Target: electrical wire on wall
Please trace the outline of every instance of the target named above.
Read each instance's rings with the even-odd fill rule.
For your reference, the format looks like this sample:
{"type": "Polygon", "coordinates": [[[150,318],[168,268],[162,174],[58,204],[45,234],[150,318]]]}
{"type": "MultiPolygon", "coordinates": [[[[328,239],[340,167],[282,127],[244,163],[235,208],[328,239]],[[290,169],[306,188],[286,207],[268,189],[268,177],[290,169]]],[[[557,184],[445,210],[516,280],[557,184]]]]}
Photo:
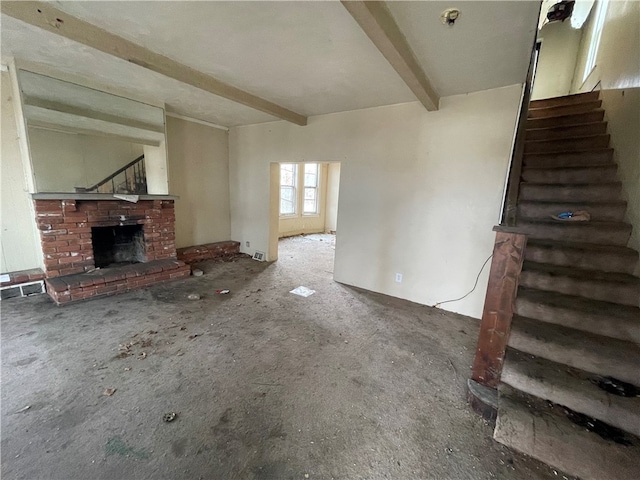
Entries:
{"type": "Polygon", "coordinates": [[[447,303],[456,302],[461,300],[465,298],[473,292],[476,288],[478,284],[480,276],[485,267],[491,258],[492,258],[493,254],[491,254],[485,261],[482,266],[476,277],[474,285],[472,289],[467,293],[461,297],[455,299],[447,300],[435,303],[432,307],[439,308],[442,304],[447,303]]]}

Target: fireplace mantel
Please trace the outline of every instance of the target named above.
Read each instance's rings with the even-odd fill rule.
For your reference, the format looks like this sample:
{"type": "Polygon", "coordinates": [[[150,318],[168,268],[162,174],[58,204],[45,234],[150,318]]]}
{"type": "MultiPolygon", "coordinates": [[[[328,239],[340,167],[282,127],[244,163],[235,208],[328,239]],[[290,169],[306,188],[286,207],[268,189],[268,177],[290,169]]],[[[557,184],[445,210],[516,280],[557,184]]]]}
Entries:
{"type": "MultiPolygon", "coordinates": [[[[120,200],[110,193],[77,193],[61,192],[59,193],[54,192],[50,193],[32,193],[31,195],[34,200],[91,200],[95,201],[108,200],[120,200]]],[[[160,195],[147,194],[143,195],[138,195],[139,200],[175,200],[179,199],[179,196],[171,195],[160,195]]]]}

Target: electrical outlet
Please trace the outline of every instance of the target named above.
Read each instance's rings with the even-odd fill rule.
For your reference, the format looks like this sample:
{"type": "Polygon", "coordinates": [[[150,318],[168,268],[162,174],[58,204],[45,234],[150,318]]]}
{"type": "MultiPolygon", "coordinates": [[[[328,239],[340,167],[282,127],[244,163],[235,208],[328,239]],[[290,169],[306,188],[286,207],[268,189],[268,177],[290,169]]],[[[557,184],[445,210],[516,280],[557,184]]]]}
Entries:
{"type": "Polygon", "coordinates": [[[396,273],[395,276],[395,282],[398,283],[402,283],[403,277],[402,273],[396,273]]]}
{"type": "Polygon", "coordinates": [[[246,241],[245,244],[245,245],[248,249],[250,246],[250,241],[246,241]]]}

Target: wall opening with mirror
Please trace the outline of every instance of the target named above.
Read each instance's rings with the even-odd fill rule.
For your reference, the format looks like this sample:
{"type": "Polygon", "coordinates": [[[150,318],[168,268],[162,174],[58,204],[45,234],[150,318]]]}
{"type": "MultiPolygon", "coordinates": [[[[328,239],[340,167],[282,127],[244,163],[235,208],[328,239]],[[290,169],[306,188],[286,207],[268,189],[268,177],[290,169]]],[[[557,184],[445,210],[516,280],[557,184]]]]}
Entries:
{"type": "Polygon", "coordinates": [[[168,194],[168,188],[164,109],[25,70],[19,70],[18,75],[23,113],[27,128],[33,182],[37,193],[114,193],[137,194],[168,194]]]}

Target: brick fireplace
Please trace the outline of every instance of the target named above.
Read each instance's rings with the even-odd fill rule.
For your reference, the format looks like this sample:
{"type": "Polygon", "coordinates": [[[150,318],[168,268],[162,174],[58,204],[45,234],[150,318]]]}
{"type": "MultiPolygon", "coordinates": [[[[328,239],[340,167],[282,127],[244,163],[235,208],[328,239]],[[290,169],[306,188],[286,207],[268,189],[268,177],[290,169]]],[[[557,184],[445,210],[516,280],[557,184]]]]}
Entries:
{"type": "Polygon", "coordinates": [[[170,280],[189,277],[190,268],[176,257],[174,197],[145,195],[136,203],[116,199],[110,194],[77,194],[73,196],[60,194],[60,198],[51,198],[56,194],[34,194],[34,200],[37,225],[40,232],[46,277],[47,292],[58,305],[99,295],[115,294],[170,280]]]}

